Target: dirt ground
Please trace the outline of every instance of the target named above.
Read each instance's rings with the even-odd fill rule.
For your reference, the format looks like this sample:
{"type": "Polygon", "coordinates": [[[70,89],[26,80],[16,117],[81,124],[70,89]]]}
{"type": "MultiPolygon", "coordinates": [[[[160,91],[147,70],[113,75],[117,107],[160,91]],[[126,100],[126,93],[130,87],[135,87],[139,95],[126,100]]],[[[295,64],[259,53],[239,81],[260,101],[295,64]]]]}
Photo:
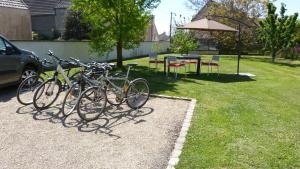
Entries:
{"type": "Polygon", "coordinates": [[[52,108],[38,113],[32,106],[23,106],[18,103],[15,97],[15,87],[12,88],[0,89],[0,169],[42,169],[49,168],[54,169],[59,168],[110,169],[155,169],[166,168],[169,158],[182,125],[189,102],[188,101],[156,98],[151,98],[145,106],[139,111],[132,111],[125,105],[118,107],[109,107],[107,111],[98,120],[87,123],[83,123],[75,112],[66,118],[63,118],[60,111],[63,94],[52,108]]]}

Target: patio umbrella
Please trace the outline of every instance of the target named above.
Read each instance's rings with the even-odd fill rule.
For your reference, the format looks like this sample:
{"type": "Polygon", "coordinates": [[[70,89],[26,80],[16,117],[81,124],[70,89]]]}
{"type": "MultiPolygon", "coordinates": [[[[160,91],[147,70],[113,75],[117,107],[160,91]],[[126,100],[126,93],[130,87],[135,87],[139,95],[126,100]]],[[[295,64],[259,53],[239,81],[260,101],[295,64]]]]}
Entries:
{"type": "Polygon", "coordinates": [[[210,20],[206,18],[204,19],[203,19],[191,22],[185,25],[176,28],[179,29],[187,29],[194,30],[211,31],[215,31],[232,32],[237,32],[239,31],[233,28],[218,22],[214,21],[215,20],[210,20]]]}
{"type": "Polygon", "coordinates": [[[239,30],[233,28],[218,22],[214,21],[215,20],[210,20],[206,18],[204,19],[202,19],[191,22],[182,26],[177,27],[177,29],[186,29],[193,30],[206,31],[213,32],[211,31],[229,32],[238,32],[238,38],[239,36],[238,45],[238,57],[237,74],[239,75],[240,56],[240,23],[239,26],[239,30]]]}

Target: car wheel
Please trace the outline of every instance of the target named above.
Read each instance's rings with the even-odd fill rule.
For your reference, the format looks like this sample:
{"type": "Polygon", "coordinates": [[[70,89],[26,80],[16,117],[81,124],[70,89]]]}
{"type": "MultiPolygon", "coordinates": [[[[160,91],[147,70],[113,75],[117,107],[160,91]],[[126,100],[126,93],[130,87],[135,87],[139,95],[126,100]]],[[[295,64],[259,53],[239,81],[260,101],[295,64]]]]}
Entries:
{"type": "Polygon", "coordinates": [[[29,77],[30,76],[38,75],[37,71],[31,68],[25,68],[25,69],[22,74],[21,77],[21,81],[22,81],[29,77]]]}

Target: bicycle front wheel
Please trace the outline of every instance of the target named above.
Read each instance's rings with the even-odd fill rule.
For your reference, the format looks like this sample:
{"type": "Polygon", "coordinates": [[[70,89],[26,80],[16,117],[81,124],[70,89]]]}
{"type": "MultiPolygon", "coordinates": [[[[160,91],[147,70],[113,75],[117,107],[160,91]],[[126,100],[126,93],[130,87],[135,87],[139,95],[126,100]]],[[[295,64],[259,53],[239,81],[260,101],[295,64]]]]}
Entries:
{"type": "Polygon", "coordinates": [[[105,88],[105,93],[107,100],[110,105],[118,106],[122,104],[124,100],[119,92],[118,90],[117,92],[117,89],[113,87],[109,82],[108,84],[105,88]]]}
{"type": "Polygon", "coordinates": [[[43,78],[37,75],[33,75],[35,76],[31,76],[22,81],[18,88],[17,93],[17,99],[19,103],[25,105],[29,105],[33,103],[33,98],[34,94],[39,86],[44,82],[43,78]]]}
{"type": "Polygon", "coordinates": [[[81,118],[86,121],[92,121],[98,119],[101,114],[102,114],[106,107],[107,101],[105,94],[102,88],[100,87],[91,87],[82,93],[78,101],[77,110],[77,112],[80,117],[81,118]]]}
{"type": "Polygon", "coordinates": [[[146,103],[148,100],[150,95],[149,86],[147,80],[143,79],[136,79],[130,83],[129,87],[126,93],[126,102],[129,107],[133,109],[137,109],[143,107],[146,103]]]}
{"type": "Polygon", "coordinates": [[[65,97],[63,101],[62,108],[62,112],[64,116],[68,116],[70,114],[75,110],[77,103],[78,99],[80,96],[81,92],[81,88],[80,84],[76,83],[66,92],[66,93],[65,97]]]}
{"type": "Polygon", "coordinates": [[[46,81],[41,85],[39,86],[34,95],[33,100],[34,107],[39,110],[43,110],[49,108],[57,99],[62,89],[62,86],[60,81],[55,81],[54,79],[50,79],[46,81]]]}

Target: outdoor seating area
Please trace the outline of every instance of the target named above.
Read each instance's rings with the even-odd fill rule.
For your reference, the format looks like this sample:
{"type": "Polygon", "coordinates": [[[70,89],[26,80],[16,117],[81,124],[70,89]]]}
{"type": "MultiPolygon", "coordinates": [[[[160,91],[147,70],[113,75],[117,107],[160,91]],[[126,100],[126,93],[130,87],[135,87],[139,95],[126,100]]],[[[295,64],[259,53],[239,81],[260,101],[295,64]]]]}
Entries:
{"type": "Polygon", "coordinates": [[[163,65],[164,69],[164,73],[168,79],[169,75],[170,77],[170,73],[173,73],[176,79],[178,78],[178,74],[179,72],[183,73],[185,77],[190,73],[198,74],[200,77],[203,67],[207,67],[207,71],[206,74],[208,75],[212,73],[213,73],[213,68],[216,68],[218,75],[220,74],[220,56],[218,55],[214,55],[210,58],[212,59],[205,60],[201,60],[201,55],[195,54],[188,55],[178,56],[167,55],[163,57],[165,59],[161,60],[159,59],[157,54],[152,52],[149,56],[149,70],[151,70],[151,65],[155,63],[155,70],[159,70],[159,65],[163,65]]]}

